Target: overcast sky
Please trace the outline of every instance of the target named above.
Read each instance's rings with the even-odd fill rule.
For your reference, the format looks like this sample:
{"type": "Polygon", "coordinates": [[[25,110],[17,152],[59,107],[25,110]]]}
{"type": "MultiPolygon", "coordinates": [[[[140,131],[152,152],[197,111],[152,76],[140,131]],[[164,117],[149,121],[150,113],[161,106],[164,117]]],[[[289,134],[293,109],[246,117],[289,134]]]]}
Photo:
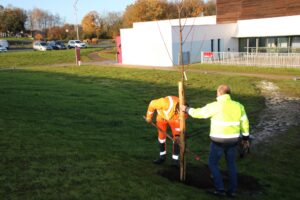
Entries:
{"type": "MultiPolygon", "coordinates": [[[[53,14],[58,13],[62,19],[64,19],[66,23],[70,23],[75,24],[75,18],[73,5],[76,0],[0,0],[0,5],[6,7],[9,5],[27,10],[30,10],[36,7],[45,10],[47,10],[53,14]]],[[[83,16],[89,12],[94,10],[100,13],[100,14],[105,13],[112,11],[117,12],[123,12],[126,8],[126,6],[131,4],[135,2],[135,0],[78,0],[77,6],[78,10],[78,23],[81,23],[83,16]]]]}

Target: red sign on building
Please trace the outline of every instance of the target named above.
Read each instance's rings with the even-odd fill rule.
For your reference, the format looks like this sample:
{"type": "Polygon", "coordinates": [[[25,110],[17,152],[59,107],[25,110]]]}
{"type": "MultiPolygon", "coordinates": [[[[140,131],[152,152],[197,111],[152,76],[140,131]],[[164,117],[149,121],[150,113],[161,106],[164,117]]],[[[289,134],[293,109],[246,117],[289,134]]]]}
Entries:
{"type": "Polygon", "coordinates": [[[206,58],[212,58],[213,56],[213,52],[204,52],[203,56],[206,58]]]}

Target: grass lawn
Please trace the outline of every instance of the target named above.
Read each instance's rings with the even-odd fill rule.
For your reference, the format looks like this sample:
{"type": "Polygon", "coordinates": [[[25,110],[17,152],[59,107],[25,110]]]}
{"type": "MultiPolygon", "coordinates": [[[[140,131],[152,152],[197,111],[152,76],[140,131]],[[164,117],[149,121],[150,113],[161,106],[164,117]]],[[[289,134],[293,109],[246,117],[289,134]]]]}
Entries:
{"type": "Polygon", "coordinates": [[[225,65],[209,64],[193,64],[188,67],[188,69],[192,69],[211,70],[218,70],[229,72],[249,73],[253,73],[256,74],[256,73],[272,75],[290,75],[298,77],[300,77],[300,69],[298,68],[278,68],[264,67],[244,66],[225,65]]]}
{"type": "MultiPolygon", "coordinates": [[[[22,68],[30,66],[45,65],[57,64],[64,63],[75,63],[75,52],[73,48],[69,50],[46,51],[45,52],[37,51],[29,51],[17,52],[1,53],[0,56],[0,68],[11,68],[13,67],[22,68]]],[[[81,60],[84,61],[89,61],[89,58],[87,56],[89,53],[102,50],[99,48],[90,48],[86,49],[81,49],[81,60]]]]}
{"type": "Polygon", "coordinates": [[[102,58],[109,60],[116,60],[116,52],[115,48],[111,49],[110,49],[99,52],[99,56],[102,58]]]}
{"type": "Polygon", "coordinates": [[[7,37],[1,38],[0,36],[0,40],[7,40],[8,42],[11,41],[33,41],[33,39],[31,38],[21,37],[23,38],[11,37],[7,37]]]}
{"type": "MultiPolygon", "coordinates": [[[[169,169],[170,158],[164,166],[153,166],[152,161],[158,154],[156,130],[144,122],[142,118],[151,99],[167,95],[177,95],[178,72],[170,72],[166,71],[84,66],[82,67],[29,67],[22,69],[0,71],[0,163],[0,196],[5,199],[134,199],[217,199],[206,194],[205,189],[201,189],[170,180],[160,175],[160,171],[169,169]]],[[[278,145],[261,146],[253,151],[247,158],[238,162],[239,176],[248,176],[257,180],[263,189],[253,196],[246,193],[247,189],[240,189],[242,194],[236,199],[296,199],[299,185],[299,174],[296,173],[299,167],[299,145],[298,128],[288,131],[287,136],[273,141],[286,140],[278,145]]],[[[215,88],[223,82],[232,86],[233,98],[239,100],[245,105],[252,125],[256,122],[259,112],[263,107],[263,99],[255,85],[257,78],[196,74],[190,73],[186,88],[186,96],[191,106],[202,106],[215,99],[215,88]]],[[[201,152],[202,162],[198,162],[188,155],[188,166],[195,167],[200,171],[206,168],[209,141],[208,137],[209,121],[188,119],[187,134],[196,131],[202,132],[198,136],[187,140],[188,146],[192,151],[201,152]]],[[[51,57],[53,52],[30,52],[56,63],[56,59],[51,57]]],[[[72,52],[63,51],[71,62],[72,52]]],[[[43,64],[40,60],[31,59],[34,64],[43,64]]],[[[18,66],[29,65],[29,62],[18,63],[18,66]]],[[[168,141],[168,151],[170,156],[171,145],[168,141]]]]}

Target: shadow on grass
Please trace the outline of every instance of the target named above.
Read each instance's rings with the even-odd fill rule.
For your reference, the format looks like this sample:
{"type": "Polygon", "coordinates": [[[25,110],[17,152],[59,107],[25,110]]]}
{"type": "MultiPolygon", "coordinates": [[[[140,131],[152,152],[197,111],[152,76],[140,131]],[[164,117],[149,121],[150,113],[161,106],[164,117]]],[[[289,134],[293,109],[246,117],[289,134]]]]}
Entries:
{"type": "MultiPolygon", "coordinates": [[[[166,178],[172,182],[180,182],[186,185],[205,190],[212,189],[214,188],[213,182],[211,176],[209,169],[207,165],[199,165],[195,166],[190,164],[187,168],[186,181],[182,182],[180,180],[180,174],[178,168],[172,167],[173,166],[168,166],[163,169],[158,171],[158,175],[162,176],[162,177],[166,178]]],[[[237,191],[240,194],[252,196],[258,195],[264,192],[263,186],[259,182],[259,180],[254,177],[242,174],[238,174],[238,183],[239,183],[237,191]]],[[[223,178],[225,186],[228,185],[228,172],[222,171],[223,178]]]]}

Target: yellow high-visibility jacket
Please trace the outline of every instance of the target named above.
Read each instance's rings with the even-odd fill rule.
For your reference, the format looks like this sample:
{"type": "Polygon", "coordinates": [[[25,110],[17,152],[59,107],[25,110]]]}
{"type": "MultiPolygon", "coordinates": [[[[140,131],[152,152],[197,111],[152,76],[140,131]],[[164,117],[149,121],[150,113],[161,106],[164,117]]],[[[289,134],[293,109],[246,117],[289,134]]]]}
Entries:
{"type": "Polygon", "coordinates": [[[197,109],[191,108],[188,109],[188,114],[195,118],[211,118],[210,137],[213,141],[218,142],[234,142],[238,140],[241,133],[243,137],[249,137],[249,121],[245,111],[244,106],[237,102],[232,100],[229,94],[218,96],[216,101],[205,106],[197,109]]]}
{"type": "Polygon", "coordinates": [[[176,120],[179,118],[178,114],[176,110],[176,107],[179,101],[178,97],[174,96],[167,96],[167,97],[156,99],[151,101],[148,107],[147,113],[146,114],[146,118],[152,120],[155,110],[157,111],[157,121],[162,120],[168,120],[173,119],[171,120],[176,120]]]}

